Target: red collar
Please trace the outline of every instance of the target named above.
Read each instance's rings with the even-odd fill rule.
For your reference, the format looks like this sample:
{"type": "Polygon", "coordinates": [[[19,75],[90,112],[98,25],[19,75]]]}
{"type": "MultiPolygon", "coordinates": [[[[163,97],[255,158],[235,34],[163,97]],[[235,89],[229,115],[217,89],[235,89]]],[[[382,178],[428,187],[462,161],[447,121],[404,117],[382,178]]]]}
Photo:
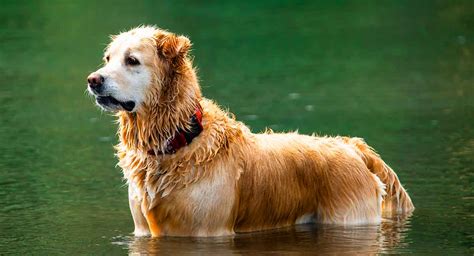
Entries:
{"type": "Polygon", "coordinates": [[[191,117],[190,124],[190,128],[188,131],[181,129],[178,130],[172,139],[168,140],[166,147],[164,152],[160,151],[156,152],[152,149],[148,151],[148,154],[153,156],[157,155],[172,154],[176,153],[179,149],[190,144],[194,138],[195,138],[203,131],[202,120],[203,113],[201,105],[198,103],[194,113],[191,117]]]}

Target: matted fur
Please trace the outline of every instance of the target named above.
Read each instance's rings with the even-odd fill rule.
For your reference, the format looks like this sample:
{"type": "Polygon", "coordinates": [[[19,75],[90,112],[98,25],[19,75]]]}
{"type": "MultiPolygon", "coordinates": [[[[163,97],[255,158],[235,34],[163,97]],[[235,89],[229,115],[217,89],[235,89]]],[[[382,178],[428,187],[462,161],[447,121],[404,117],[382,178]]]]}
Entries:
{"type": "Polygon", "coordinates": [[[119,164],[129,185],[130,206],[135,225],[135,235],[215,236],[287,226],[297,223],[313,222],[343,224],[380,223],[382,212],[405,213],[414,210],[412,202],[393,171],[362,139],[342,137],[321,137],[301,135],[294,133],[281,134],[268,131],[262,134],[255,134],[212,101],[202,97],[195,70],[188,55],[191,44],[189,39],[152,27],[140,27],[114,37],[115,47],[127,47],[128,38],[138,38],[138,44],[133,47],[140,50],[144,56],[143,64],[152,74],[151,84],[147,88],[145,100],[131,112],[117,111],[120,143],[116,147],[119,164]],[[203,132],[189,145],[178,150],[175,154],[151,155],[148,151],[163,151],[166,143],[178,129],[186,129],[198,102],[203,108],[203,132]]]}

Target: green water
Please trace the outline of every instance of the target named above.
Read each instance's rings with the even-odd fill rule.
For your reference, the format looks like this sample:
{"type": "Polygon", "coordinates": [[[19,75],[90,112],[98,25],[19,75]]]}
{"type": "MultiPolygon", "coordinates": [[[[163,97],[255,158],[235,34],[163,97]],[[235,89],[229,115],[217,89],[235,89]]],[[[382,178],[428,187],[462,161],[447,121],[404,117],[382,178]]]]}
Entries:
{"type": "Polygon", "coordinates": [[[0,4],[0,254],[95,254],[160,253],[241,254],[261,252],[285,253],[379,253],[469,255],[474,254],[474,195],[473,191],[474,125],[474,1],[288,1],[284,2],[270,1],[211,1],[207,4],[196,1],[22,1],[2,0],[0,4]],[[305,226],[222,238],[196,239],[187,238],[135,239],[130,235],[133,225],[127,203],[127,191],[113,155],[116,128],[112,117],[99,112],[85,92],[85,77],[100,64],[102,51],[108,41],[108,35],[139,24],[154,24],[190,36],[194,44],[193,56],[198,67],[204,94],[228,108],[257,132],[268,126],[278,131],[298,130],[302,133],[357,136],[365,138],[397,172],[411,195],[417,208],[412,217],[386,220],[381,225],[346,228],[331,226],[305,226]]]}

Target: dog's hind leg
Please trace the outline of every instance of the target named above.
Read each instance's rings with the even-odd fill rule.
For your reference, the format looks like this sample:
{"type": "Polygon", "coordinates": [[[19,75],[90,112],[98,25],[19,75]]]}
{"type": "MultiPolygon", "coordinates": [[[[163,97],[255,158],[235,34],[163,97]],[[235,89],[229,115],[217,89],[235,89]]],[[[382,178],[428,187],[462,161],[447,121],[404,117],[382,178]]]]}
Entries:
{"type": "Polygon", "coordinates": [[[332,200],[324,205],[320,205],[316,217],[317,222],[327,224],[357,225],[364,224],[377,224],[381,222],[382,212],[382,199],[385,194],[384,185],[376,175],[370,173],[364,178],[365,182],[364,187],[359,184],[341,191],[340,193],[333,191],[332,200]]]}
{"type": "Polygon", "coordinates": [[[357,138],[346,138],[347,143],[357,146],[358,152],[370,171],[376,175],[386,187],[386,194],[382,205],[384,213],[410,213],[415,209],[410,197],[400,182],[397,175],[380,157],[376,152],[361,139],[357,138]]]}

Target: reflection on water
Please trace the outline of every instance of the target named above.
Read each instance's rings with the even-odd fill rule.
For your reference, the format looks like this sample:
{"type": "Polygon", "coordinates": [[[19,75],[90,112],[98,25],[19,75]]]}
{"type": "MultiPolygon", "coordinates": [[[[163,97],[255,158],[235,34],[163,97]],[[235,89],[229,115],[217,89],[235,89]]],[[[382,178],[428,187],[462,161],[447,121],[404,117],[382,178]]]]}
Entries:
{"type": "Polygon", "coordinates": [[[394,252],[395,247],[401,253],[407,245],[406,235],[410,228],[408,216],[400,216],[392,219],[385,219],[381,225],[360,226],[348,227],[328,225],[298,225],[294,227],[253,233],[240,234],[230,237],[206,238],[184,238],[176,237],[154,238],[136,238],[129,236],[124,237],[120,236],[114,238],[112,243],[128,249],[129,255],[152,254],[159,254],[163,255],[174,254],[178,255],[195,254],[207,255],[211,254],[222,255],[246,255],[250,253],[263,252],[280,254],[285,253],[290,253],[347,254],[372,255],[394,252]]]}

